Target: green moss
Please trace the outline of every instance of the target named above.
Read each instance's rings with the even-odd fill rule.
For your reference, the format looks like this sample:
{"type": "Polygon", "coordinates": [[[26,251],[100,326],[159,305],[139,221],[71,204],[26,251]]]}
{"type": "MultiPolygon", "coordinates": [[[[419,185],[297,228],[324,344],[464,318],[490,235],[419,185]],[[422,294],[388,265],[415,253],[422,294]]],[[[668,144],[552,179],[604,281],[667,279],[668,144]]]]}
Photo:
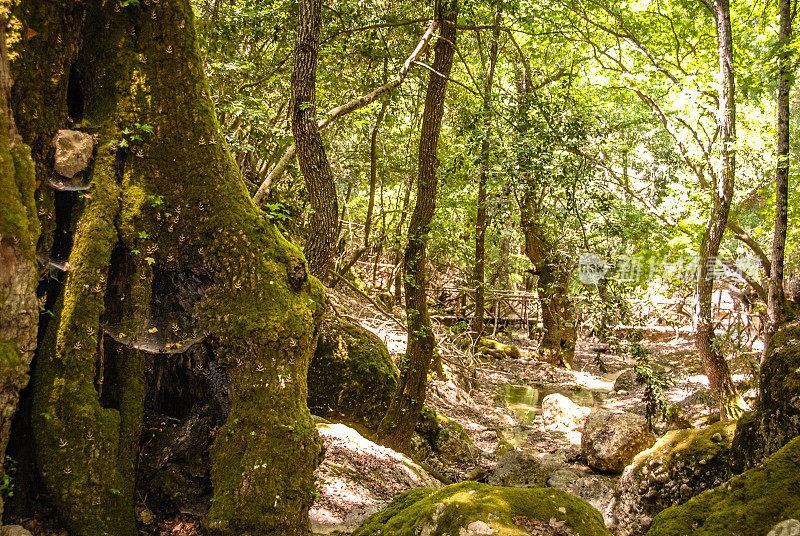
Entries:
{"type": "Polygon", "coordinates": [[[703,460],[717,459],[721,454],[724,459],[720,460],[724,464],[727,460],[726,456],[730,449],[736,426],[736,422],[718,422],[707,428],[699,430],[695,429],[684,429],[668,432],[663,438],[659,439],[653,447],[637,455],[633,463],[640,463],[641,460],[657,458],[670,464],[678,461],[693,460],[703,460]],[[712,438],[718,433],[721,441],[713,441],[712,438]]]}
{"type": "Polygon", "coordinates": [[[765,461],[762,466],[749,470],[723,485],[698,495],[682,505],[666,509],[655,518],[647,536],[682,536],[688,534],[699,536],[716,536],[720,535],[741,536],[763,536],[776,524],[786,519],[800,517],[800,495],[796,492],[800,486],[800,438],[796,438],[765,461]]]}
{"type": "Polygon", "coordinates": [[[384,343],[378,337],[361,326],[336,318],[329,318],[322,325],[308,373],[309,407],[312,412],[326,418],[361,424],[374,431],[387,410],[396,389],[399,374],[391,359],[384,343]]]}
{"type": "Polygon", "coordinates": [[[355,532],[354,536],[390,535],[395,536],[413,536],[421,533],[431,536],[457,535],[471,523],[481,521],[489,525],[496,536],[529,536],[526,526],[534,526],[540,522],[549,528],[559,524],[580,536],[611,535],[605,528],[601,514],[587,503],[563,491],[551,488],[508,488],[491,486],[474,482],[466,482],[447,486],[438,491],[425,488],[410,491],[400,495],[383,511],[372,516],[355,532]]]}
{"type": "Polygon", "coordinates": [[[498,359],[507,358],[519,358],[521,355],[519,348],[513,345],[507,345],[491,339],[487,339],[479,339],[477,347],[477,352],[480,354],[487,355],[498,359]]]}
{"type": "Polygon", "coordinates": [[[14,370],[21,362],[18,346],[14,341],[2,340],[0,338],[0,375],[5,378],[9,372],[14,370]]]}

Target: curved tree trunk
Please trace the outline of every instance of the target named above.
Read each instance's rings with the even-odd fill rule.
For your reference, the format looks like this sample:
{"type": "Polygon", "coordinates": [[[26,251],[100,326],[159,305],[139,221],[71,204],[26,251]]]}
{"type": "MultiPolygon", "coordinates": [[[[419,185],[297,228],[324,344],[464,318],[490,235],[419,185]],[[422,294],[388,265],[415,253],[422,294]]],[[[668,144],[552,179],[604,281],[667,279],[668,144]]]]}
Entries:
{"type": "Polygon", "coordinates": [[[441,38],[436,41],[433,69],[437,74],[431,73],[427,91],[420,138],[417,195],[416,205],[409,222],[408,238],[404,258],[406,306],[408,325],[408,342],[406,358],[403,362],[398,388],[386,415],[379,425],[377,441],[398,451],[407,449],[424,402],[427,384],[427,375],[436,343],[427,309],[426,283],[426,245],[435,208],[438,183],[438,145],[448,77],[453,63],[458,7],[457,0],[436,0],[435,18],[440,21],[441,38]]]}
{"type": "Polygon", "coordinates": [[[776,200],[775,205],[775,220],[770,270],[770,280],[767,309],[769,320],[765,335],[764,358],[772,336],[786,319],[787,307],[783,286],[784,280],[784,262],[788,219],[790,128],[790,91],[793,79],[792,62],[793,55],[790,47],[792,36],[792,17],[790,0],[780,0],[779,5],[780,20],[779,39],[779,75],[777,113],[777,163],[775,177],[776,200]]]}
{"type": "Polygon", "coordinates": [[[285,240],[251,200],[217,125],[197,46],[192,9],[189,0],[165,0],[121,7],[118,2],[94,3],[29,1],[20,15],[23,27],[37,30],[35,37],[19,40],[14,69],[20,131],[33,146],[40,186],[40,210],[49,233],[40,241],[39,256],[69,255],[61,292],[47,298],[57,312],[38,351],[32,416],[41,478],[72,535],[136,535],[133,488],[144,397],[144,365],[146,353],[168,361],[189,347],[208,353],[221,388],[230,392],[230,414],[218,432],[211,451],[214,500],[207,519],[211,533],[306,535],[314,472],[321,447],[305,403],[307,367],[324,301],[320,282],[308,276],[301,252],[285,240]],[[50,191],[47,145],[54,132],[67,124],[67,115],[96,138],[94,161],[84,173],[85,192],[50,191]],[[52,66],[54,71],[40,74],[37,66],[52,66]],[[70,207],[56,218],[58,206],[70,207]]]}
{"type": "MultiPolygon", "coordinates": [[[[0,479],[5,475],[4,462],[12,418],[16,411],[20,390],[28,384],[28,370],[35,352],[38,323],[36,247],[40,229],[34,198],[35,174],[29,147],[23,143],[17,132],[10,105],[11,81],[6,44],[7,13],[4,8],[0,8],[0,112],[0,203],[3,207],[0,213],[0,479]]],[[[3,500],[0,496],[0,519],[3,512],[3,500]]]]}
{"type": "Polygon", "coordinates": [[[721,90],[717,120],[720,132],[721,156],[722,161],[714,187],[711,214],[700,246],[698,276],[696,287],[696,301],[694,318],[696,345],[704,370],[708,378],[713,395],[719,405],[723,419],[739,416],[748,406],[737,392],[726,360],[714,347],[714,326],[712,316],[712,303],[714,280],[713,265],[717,257],[726,226],[734,192],[735,166],[735,114],[733,52],[729,0],[704,0],[714,16],[718,44],[719,78],[721,90]]]}
{"type": "Polygon", "coordinates": [[[316,72],[321,24],[321,0],[300,0],[294,55],[294,69],[292,75],[292,129],[298,155],[298,161],[305,180],[312,210],[308,235],[304,252],[307,257],[311,274],[320,278],[324,278],[332,262],[338,233],[338,201],[334,180],[316,120],[316,72]]]}

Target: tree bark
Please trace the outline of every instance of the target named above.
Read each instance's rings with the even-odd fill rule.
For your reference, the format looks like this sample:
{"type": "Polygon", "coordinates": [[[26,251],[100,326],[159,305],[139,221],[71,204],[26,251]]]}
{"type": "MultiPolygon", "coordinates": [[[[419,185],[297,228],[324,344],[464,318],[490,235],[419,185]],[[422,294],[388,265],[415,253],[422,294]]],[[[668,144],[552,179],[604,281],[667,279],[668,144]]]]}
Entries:
{"type": "Polygon", "coordinates": [[[694,318],[696,346],[705,372],[708,377],[713,396],[719,405],[722,419],[735,418],[748,406],[737,392],[726,360],[714,347],[714,326],[712,316],[712,303],[714,280],[714,267],[726,226],[734,192],[736,131],[735,126],[735,83],[733,63],[733,52],[729,0],[704,0],[714,18],[717,37],[719,68],[719,84],[722,91],[719,100],[717,121],[720,132],[721,161],[712,195],[712,208],[706,230],[701,241],[696,289],[696,301],[694,318]]]}
{"type": "Polygon", "coordinates": [[[790,47],[792,35],[791,0],[779,0],[780,19],[779,36],[780,51],[778,55],[779,65],[778,73],[779,77],[777,111],[777,162],[775,176],[775,219],[767,309],[769,320],[765,335],[764,358],[771,337],[786,319],[787,313],[783,286],[785,250],[788,221],[788,192],[790,136],[790,91],[793,80],[792,55],[790,47]]]}
{"type": "Polygon", "coordinates": [[[475,310],[471,328],[474,342],[479,339],[484,329],[485,295],[485,236],[487,225],[487,195],[486,191],[487,179],[487,169],[491,153],[492,117],[492,89],[495,67],[497,58],[501,16],[501,11],[499,6],[495,10],[494,27],[484,81],[483,96],[483,125],[479,171],[479,183],[477,203],[475,249],[475,262],[473,276],[473,282],[475,289],[475,310]]]}
{"type": "MultiPolygon", "coordinates": [[[[393,80],[368,93],[330,110],[326,114],[317,124],[319,130],[323,130],[336,120],[346,115],[364,107],[385,95],[390,93],[404,82],[414,62],[427,48],[428,43],[438,28],[438,23],[434,20],[424,34],[393,80]]],[[[254,196],[254,201],[258,203],[267,198],[270,190],[275,181],[280,177],[296,156],[297,146],[293,142],[286,150],[281,158],[262,183],[254,196]]]]}
{"type": "Polygon", "coordinates": [[[219,129],[197,46],[192,6],[188,0],[165,0],[122,7],[118,2],[79,3],[32,0],[20,15],[23,28],[37,29],[38,35],[18,41],[14,63],[15,101],[26,105],[17,112],[23,139],[32,141],[49,237],[39,242],[40,257],[66,248],[70,270],[60,275],[64,287],[47,301],[58,303],[37,356],[32,419],[40,476],[69,532],[83,536],[136,535],[134,479],[144,398],[144,356],[170,361],[185,346],[207,354],[231,403],[226,423],[217,431],[210,454],[214,500],[207,519],[211,534],[307,535],[315,467],[321,446],[305,403],[307,368],[324,302],[322,286],[308,274],[301,252],[285,240],[251,200],[219,129]],[[90,189],[80,197],[74,192],[52,192],[46,184],[53,171],[47,157],[48,138],[67,123],[68,112],[79,128],[91,129],[97,141],[93,162],[85,173],[90,189]],[[53,195],[69,204],[65,234],[50,206],[53,195]],[[40,65],[55,66],[55,72],[39,75],[40,65]]]}
{"type": "Polygon", "coordinates": [[[438,184],[438,145],[444,108],[447,82],[453,63],[458,7],[457,0],[437,0],[434,17],[440,24],[440,37],[436,42],[433,68],[435,72],[430,75],[426,96],[420,140],[416,205],[409,222],[408,239],[404,256],[404,281],[408,327],[408,348],[401,369],[400,383],[388,411],[378,428],[378,442],[396,450],[406,450],[420,415],[426,394],[427,376],[436,343],[427,308],[426,283],[426,246],[435,209],[438,184]]]}
{"type": "Polygon", "coordinates": [[[307,239],[304,251],[312,275],[323,279],[332,262],[338,234],[338,205],[336,189],[333,176],[316,120],[316,72],[321,26],[321,0],[300,0],[298,4],[298,20],[294,56],[294,68],[291,81],[292,91],[292,129],[297,149],[299,165],[304,177],[312,211],[307,239]]]}
{"type": "Polygon", "coordinates": [[[388,98],[383,103],[377,116],[371,132],[370,143],[370,172],[368,208],[365,223],[363,238],[363,244],[364,248],[368,248],[372,224],[375,200],[375,196],[377,185],[378,149],[377,144],[379,128],[386,114],[390,101],[388,98]]]}
{"type": "MultiPolygon", "coordinates": [[[[35,183],[35,171],[29,147],[23,143],[17,131],[11,109],[10,94],[12,83],[9,67],[6,43],[7,9],[0,6],[0,128],[0,202],[3,208],[0,212],[0,480],[5,474],[4,460],[10,432],[11,421],[16,411],[20,391],[29,381],[28,371],[35,352],[38,323],[36,245],[40,230],[34,197],[35,183]]],[[[0,496],[0,520],[3,513],[3,498],[0,496]]]]}
{"type": "Polygon", "coordinates": [[[534,205],[532,193],[527,193],[523,198],[523,205],[521,213],[521,225],[525,239],[525,252],[532,265],[532,272],[538,276],[537,289],[540,305],[543,330],[539,344],[538,352],[540,360],[568,368],[572,367],[577,335],[572,302],[569,298],[569,284],[572,273],[567,260],[560,258],[555,252],[555,247],[547,241],[539,225],[539,215],[534,205]]]}

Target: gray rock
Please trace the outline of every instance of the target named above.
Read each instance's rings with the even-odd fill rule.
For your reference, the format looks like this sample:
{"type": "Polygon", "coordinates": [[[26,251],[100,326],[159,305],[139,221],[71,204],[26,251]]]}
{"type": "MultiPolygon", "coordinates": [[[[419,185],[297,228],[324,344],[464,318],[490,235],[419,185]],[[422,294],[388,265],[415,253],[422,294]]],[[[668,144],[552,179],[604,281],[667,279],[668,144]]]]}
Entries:
{"type": "Polygon", "coordinates": [[[649,429],[645,418],[631,413],[615,413],[602,409],[597,409],[592,411],[586,420],[582,440],[582,453],[588,465],[599,472],[614,473],[621,473],[625,466],[629,464],[638,453],[650,447],[655,443],[656,437],[649,429]]]}
{"type": "Polygon", "coordinates": [[[788,519],[774,526],[767,536],[800,536],[800,521],[793,519],[788,519]]]}
{"type": "Polygon", "coordinates": [[[534,487],[546,487],[549,475],[541,460],[537,458],[532,454],[526,451],[515,449],[504,454],[498,461],[494,469],[487,477],[487,483],[491,485],[523,488],[534,487]]]}
{"type": "Polygon", "coordinates": [[[381,509],[398,494],[411,488],[424,487],[440,488],[441,484],[430,476],[418,465],[402,454],[376,444],[366,439],[353,429],[341,424],[318,424],[317,430],[325,446],[325,458],[315,473],[317,490],[321,491],[309,512],[312,534],[328,534],[351,533],[368,517],[381,509]]]}
{"type": "Polygon", "coordinates": [[[639,382],[637,375],[633,368],[629,368],[622,371],[617,377],[614,383],[614,391],[618,392],[623,391],[627,394],[628,393],[643,385],[643,383],[639,382]]]}
{"type": "Polygon", "coordinates": [[[463,429],[459,424],[452,421],[447,421],[442,424],[435,441],[435,449],[443,461],[459,464],[465,464],[474,460],[478,453],[477,448],[463,429]]]}
{"type": "Polygon", "coordinates": [[[579,406],[567,397],[561,394],[556,393],[546,396],[542,401],[542,419],[545,429],[567,431],[580,430],[586,417],[591,412],[590,408],[586,408],[579,406]]]}
{"type": "Polygon", "coordinates": [[[0,536],[32,536],[31,532],[19,525],[8,525],[0,527],[0,536]]]}
{"type": "Polygon", "coordinates": [[[569,486],[580,478],[580,475],[576,472],[570,469],[559,469],[551,473],[547,481],[548,486],[564,490],[566,491],[568,486],[569,486]]]}
{"type": "Polygon", "coordinates": [[[55,149],[55,171],[59,174],[67,178],[73,178],[74,175],[86,169],[91,161],[94,148],[94,142],[92,136],[83,132],[71,130],[59,130],[53,139],[52,144],[55,149]]]}

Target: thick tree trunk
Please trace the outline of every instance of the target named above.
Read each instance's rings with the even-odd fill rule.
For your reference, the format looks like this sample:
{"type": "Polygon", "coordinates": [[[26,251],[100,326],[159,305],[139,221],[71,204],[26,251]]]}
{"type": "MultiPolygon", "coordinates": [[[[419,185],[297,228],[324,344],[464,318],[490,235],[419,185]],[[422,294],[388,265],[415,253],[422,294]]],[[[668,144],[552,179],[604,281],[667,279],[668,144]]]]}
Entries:
{"type": "Polygon", "coordinates": [[[694,317],[696,345],[704,370],[708,378],[713,395],[720,407],[721,414],[724,419],[737,417],[748,406],[736,391],[726,359],[714,348],[714,326],[712,316],[712,303],[714,280],[714,267],[726,226],[734,192],[735,166],[735,114],[733,52],[729,5],[728,0],[705,0],[714,17],[718,43],[719,81],[722,92],[720,96],[717,120],[720,132],[721,164],[714,187],[711,213],[700,247],[695,312],[694,317]]]}
{"type": "Polygon", "coordinates": [[[532,265],[534,274],[538,276],[537,288],[540,304],[543,329],[538,350],[539,358],[549,363],[571,368],[577,339],[577,331],[574,318],[572,302],[569,297],[569,285],[572,273],[565,260],[553,255],[555,248],[550,245],[542,234],[538,221],[538,212],[533,205],[532,196],[527,193],[523,199],[523,207],[521,213],[521,224],[525,241],[525,252],[532,265]]]}
{"type": "MultiPolygon", "coordinates": [[[[29,367],[34,355],[38,323],[36,246],[40,229],[34,198],[35,182],[35,171],[29,148],[19,137],[11,110],[10,96],[11,82],[6,44],[6,25],[8,21],[6,8],[0,8],[0,127],[0,204],[3,208],[0,212],[0,480],[5,474],[4,462],[12,418],[16,411],[20,390],[27,385],[29,367]]],[[[0,496],[0,520],[3,513],[3,500],[0,496]]]]}
{"type": "Polygon", "coordinates": [[[40,212],[56,232],[40,243],[40,256],[66,251],[70,270],[61,275],[64,290],[47,300],[59,303],[38,353],[32,416],[40,474],[71,534],[85,535],[136,535],[133,487],[144,396],[145,354],[169,361],[189,347],[208,353],[222,390],[230,392],[230,412],[211,449],[214,500],[207,520],[212,534],[305,535],[320,444],[305,403],[305,376],[324,300],[318,280],[308,278],[301,251],[287,242],[251,200],[217,125],[197,46],[192,9],[189,0],[163,0],[122,7],[117,3],[57,3],[43,0],[28,2],[20,17],[24,28],[37,29],[37,36],[17,43],[15,101],[27,105],[18,111],[23,139],[32,140],[44,200],[40,212]],[[47,190],[52,171],[46,166],[47,141],[66,121],[66,114],[96,136],[96,153],[84,179],[91,188],[83,193],[47,190]],[[36,66],[55,64],[55,72],[41,80],[36,66]],[[47,203],[71,207],[57,219],[47,203]],[[86,21],[80,41],[76,36],[76,21],[86,21]],[[53,79],[59,91],[48,90],[53,79]]]}
{"type": "Polygon", "coordinates": [[[458,7],[457,0],[436,0],[435,17],[440,23],[440,37],[435,46],[434,63],[427,90],[419,148],[419,160],[416,204],[409,223],[408,238],[404,258],[406,306],[408,325],[408,343],[406,355],[401,371],[400,382],[387,414],[381,422],[378,431],[378,442],[396,450],[407,449],[425,399],[428,371],[436,343],[427,309],[426,282],[426,245],[435,208],[438,183],[438,145],[444,108],[447,82],[453,63],[458,7]]]}
{"type": "Polygon", "coordinates": [[[479,172],[479,183],[477,203],[475,249],[475,262],[473,276],[473,283],[475,287],[475,311],[471,328],[474,342],[479,339],[484,329],[485,295],[485,236],[487,225],[487,172],[491,151],[492,117],[492,90],[495,67],[497,59],[501,12],[499,6],[495,13],[494,27],[484,81],[483,108],[483,126],[479,172]]]}
{"type": "Polygon", "coordinates": [[[786,238],[788,221],[788,195],[790,132],[790,110],[789,99],[793,76],[791,61],[793,57],[790,47],[792,35],[792,17],[790,0],[780,0],[779,5],[780,16],[779,39],[780,51],[778,55],[779,63],[779,75],[777,113],[777,163],[775,177],[776,200],[775,205],[775,218],[768,299],[768,313],[769,321],[765,335],[764,359],[772,336],[786,319],[786,301],[783,288],[784,278],[784,265],[786,238]]]}
{"type": "Polygon", "coordinates": [[[298,6],[298,20],[294,56],[294,68],[292,76],[292,129],[297,149],[299,165],[304,176],[312,210],[306,245],[304,251],[308,261],[311,274],[320,278],[324,278],[332,262],[338,233],[338,204],[335,183],[316,120],[316,72],[321,24],[321,0],[300,0],[298,6]]]}

